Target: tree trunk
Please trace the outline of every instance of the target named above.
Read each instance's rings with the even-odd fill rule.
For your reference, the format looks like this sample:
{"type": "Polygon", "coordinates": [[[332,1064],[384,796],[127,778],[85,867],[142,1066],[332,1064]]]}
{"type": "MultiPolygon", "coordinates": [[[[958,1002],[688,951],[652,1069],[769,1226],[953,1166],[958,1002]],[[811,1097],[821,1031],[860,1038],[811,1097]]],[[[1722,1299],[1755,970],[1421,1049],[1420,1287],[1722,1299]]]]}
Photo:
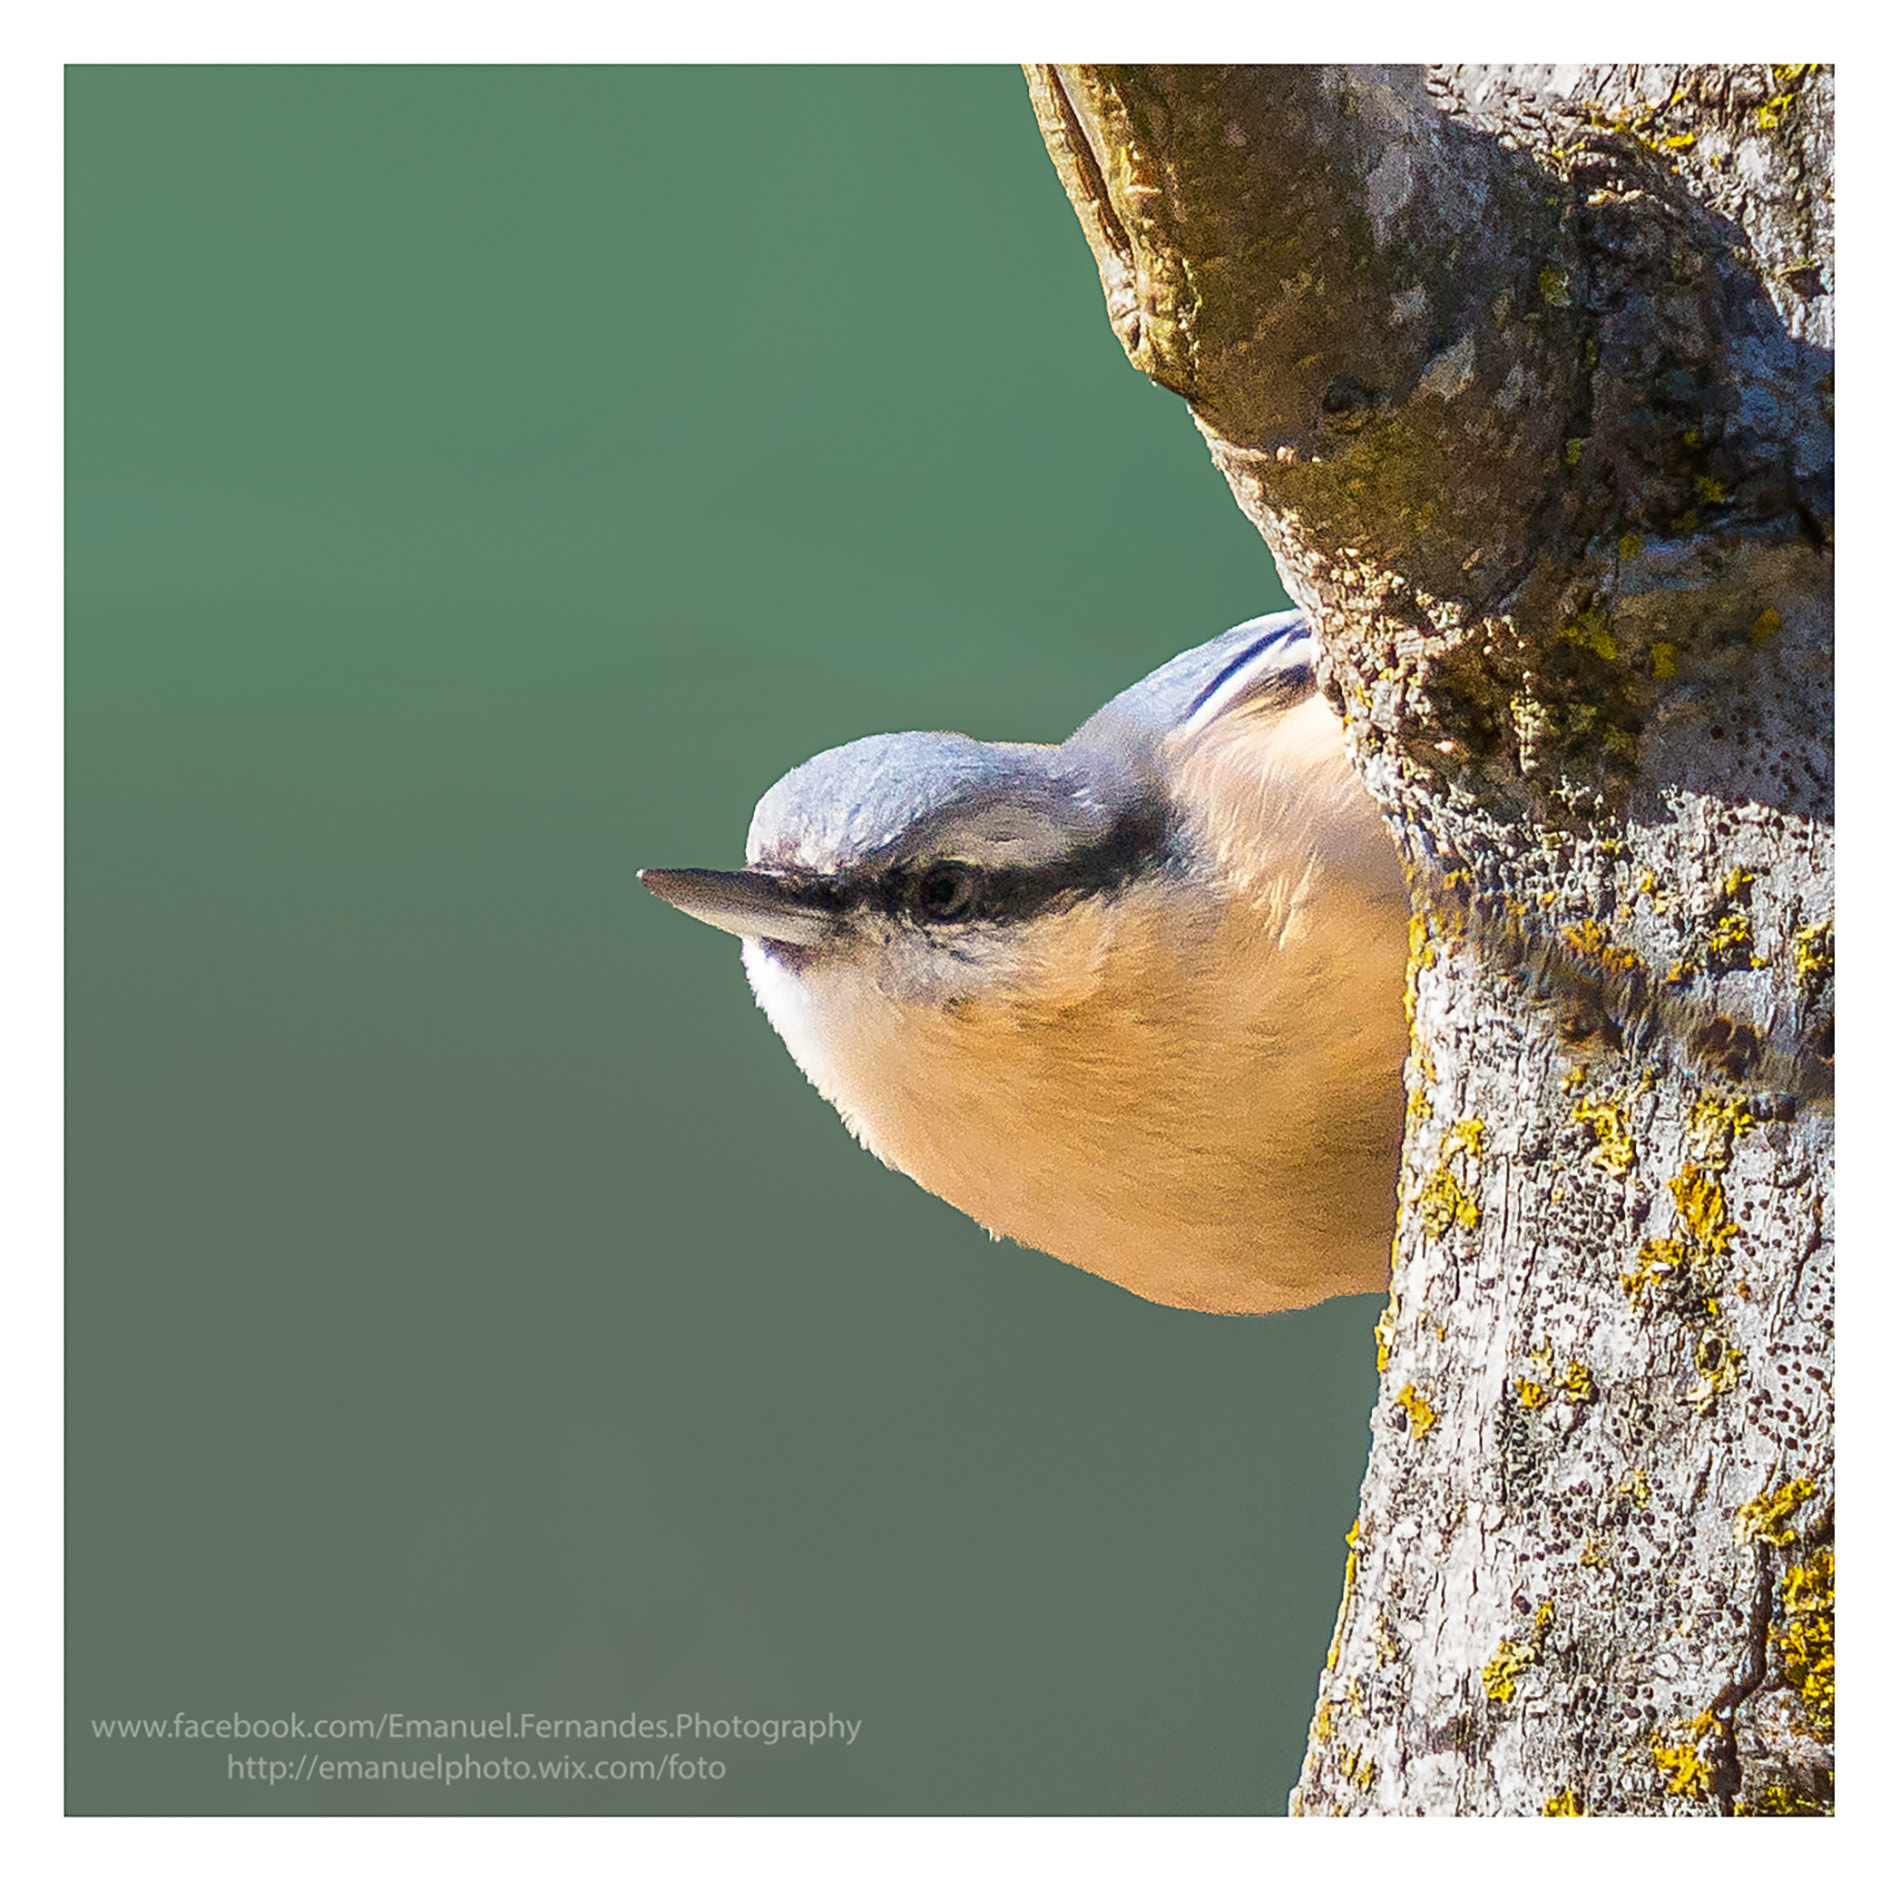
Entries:
{"type": "Polygon", "coordinates": [[[1323,679],[1408,863],[1414,902],[1407,1129],[1373,1445],[1295,1813],[1734,1814],[1832,1810],[1832,69],[1823,67],[1041,67],[1029,68],[1040,126],[1099,263],[1112,324],[1135,365],[1182,396],[1324,645],[1323,679]]]}

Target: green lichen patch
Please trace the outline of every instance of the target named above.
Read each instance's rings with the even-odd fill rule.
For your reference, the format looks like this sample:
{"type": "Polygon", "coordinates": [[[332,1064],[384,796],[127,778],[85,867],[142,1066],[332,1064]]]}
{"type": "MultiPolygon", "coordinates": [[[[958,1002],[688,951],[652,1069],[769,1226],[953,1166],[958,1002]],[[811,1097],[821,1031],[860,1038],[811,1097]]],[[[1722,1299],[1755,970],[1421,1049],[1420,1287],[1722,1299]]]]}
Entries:
{"type": "Polygon", "coordinates": [[[1614,663],[1617,657],[1617,643],[1607,614],[1601,608],[1589,607],[1557,625],[1560,637],[1591,652],[1606,662],[1614,663]]]}

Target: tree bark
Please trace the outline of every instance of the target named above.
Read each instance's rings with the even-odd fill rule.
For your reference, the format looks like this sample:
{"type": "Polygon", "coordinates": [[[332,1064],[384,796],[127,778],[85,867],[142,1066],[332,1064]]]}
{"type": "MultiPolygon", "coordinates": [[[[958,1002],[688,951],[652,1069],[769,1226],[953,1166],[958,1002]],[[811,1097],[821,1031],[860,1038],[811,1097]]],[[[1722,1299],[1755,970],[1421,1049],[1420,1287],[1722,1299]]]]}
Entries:
{"type": "Polygon", "coordinates": [[[1371,1455],[1295,1813],[1801,1814],[1832,1810],[1832,69],[1823,67],[1036,67],[1028,69],[1040,126],[1100,267],[1111,323],[1136,366],[1181,395],[1323,644],[1322,678],[1408,865],[1414,899],[1408,1118],[1371,1455]]]}

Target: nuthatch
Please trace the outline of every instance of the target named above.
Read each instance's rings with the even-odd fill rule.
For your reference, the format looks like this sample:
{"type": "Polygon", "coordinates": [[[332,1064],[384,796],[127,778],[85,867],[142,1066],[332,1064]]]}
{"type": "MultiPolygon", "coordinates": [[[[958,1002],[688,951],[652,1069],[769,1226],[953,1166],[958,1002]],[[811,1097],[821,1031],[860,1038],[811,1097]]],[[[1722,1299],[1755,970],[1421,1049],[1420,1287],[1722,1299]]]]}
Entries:
{"type": "Polygon", "coordinates": [[[739,937],[755,997],[807,1076],[872,1152],[989,1228],[1168,1305],[1222,1313],[1271,1312],[1386,1286],[1402,1120],[1408,902],[1395,850],[1313,678],[1312,644],[1297,613],[1251,621],[1173,660],[1109,702],[1061,745],[990,744],[946,732],[871,736],[821,754],[784,776],[757,805],[742,872],[644,870],[644,885],[688,914],[739,937]]]}

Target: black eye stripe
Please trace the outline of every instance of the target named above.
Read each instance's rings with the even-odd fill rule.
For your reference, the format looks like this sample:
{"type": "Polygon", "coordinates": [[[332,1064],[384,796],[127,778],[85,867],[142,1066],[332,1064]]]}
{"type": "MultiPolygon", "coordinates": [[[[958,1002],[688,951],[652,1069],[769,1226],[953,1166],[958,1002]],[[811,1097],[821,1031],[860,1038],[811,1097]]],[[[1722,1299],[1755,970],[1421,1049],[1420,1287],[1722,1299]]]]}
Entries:
{"type": "Polygon", "coordinates": [[[955,858],[899,865],[863,882],[859,902],[879,904],[890,915],[924,925],[1025,920],[1081,896],[1118,889],[1143,867],[1152,865],[1164,846],[1165,824],[1160,815],[1143,809],[1126,814],[1102,841],[1050,863],[1032,866],[987,867],[955,858]]]}

